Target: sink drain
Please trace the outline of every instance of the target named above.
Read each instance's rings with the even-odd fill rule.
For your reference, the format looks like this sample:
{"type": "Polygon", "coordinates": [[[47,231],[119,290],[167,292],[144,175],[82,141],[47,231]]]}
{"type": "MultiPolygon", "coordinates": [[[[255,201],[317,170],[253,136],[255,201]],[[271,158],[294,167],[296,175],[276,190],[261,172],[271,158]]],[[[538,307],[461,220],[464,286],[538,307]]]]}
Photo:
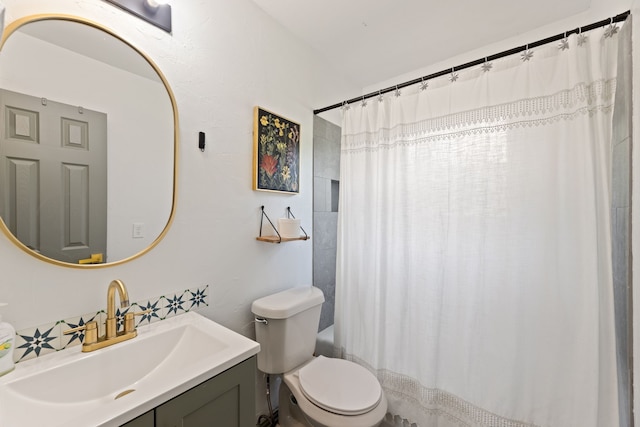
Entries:
{"type": "Polygon", "coordinates": [[[135,389],[128,389],[118,394],[114,399],[115,400],[116,400],[135,391],[135,389]]]}

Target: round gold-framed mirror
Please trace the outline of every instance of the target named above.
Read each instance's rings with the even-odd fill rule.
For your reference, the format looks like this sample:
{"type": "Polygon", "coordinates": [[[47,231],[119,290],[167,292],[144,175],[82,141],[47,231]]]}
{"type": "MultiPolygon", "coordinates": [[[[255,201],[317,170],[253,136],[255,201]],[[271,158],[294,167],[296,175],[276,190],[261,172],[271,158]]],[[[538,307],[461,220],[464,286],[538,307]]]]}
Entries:
{"type": "Polygon", "coordinates": [[[166,235],[175,214],[178,155],[178,115],[174,95],[164,75],[148,56],[111,30],[97,23],[76,16],[48,14],[24,17],[6,26],[0,46],[0,227],[5,235],[22,250],[39,259],[57,265],[76,268],[96,268],[121,264],[136,258],[149,251],[166,235]]]}

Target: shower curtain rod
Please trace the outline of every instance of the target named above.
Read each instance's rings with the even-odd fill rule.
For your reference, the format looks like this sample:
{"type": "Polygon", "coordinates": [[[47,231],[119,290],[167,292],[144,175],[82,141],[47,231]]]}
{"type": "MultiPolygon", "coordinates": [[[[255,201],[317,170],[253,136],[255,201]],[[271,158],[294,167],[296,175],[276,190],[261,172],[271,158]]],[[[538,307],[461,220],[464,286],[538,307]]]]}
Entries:
{"type": "Polygon", "coordinates": [[[569,35],[592,30],[606,25],[624,21],[630,14],[630,10],[611,18],[607,19],[550,37],[538,41],[514,48],[470,62],[422,77],[415,79],[374,92],[354,98],[319,109],[312,111],[316,115],[342,106],[374,97],[383,94],[439,77],[458,71],[511,55],[533,48],[557,41],[561,40],[569,35]]]}

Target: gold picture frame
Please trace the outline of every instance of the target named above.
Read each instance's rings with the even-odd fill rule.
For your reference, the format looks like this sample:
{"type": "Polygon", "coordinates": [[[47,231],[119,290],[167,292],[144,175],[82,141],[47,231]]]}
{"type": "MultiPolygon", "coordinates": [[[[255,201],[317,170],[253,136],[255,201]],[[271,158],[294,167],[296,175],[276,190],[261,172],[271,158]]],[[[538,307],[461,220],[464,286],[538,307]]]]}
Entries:
{"type": "Polygon", "coordinates": [[[254,109],[254,129],[253,133],[254,145],[253,168],[253,190],[266,191],[294,194],[299,194],[300,154],[300,125],[279,115],[257,106],[254,109]]]}

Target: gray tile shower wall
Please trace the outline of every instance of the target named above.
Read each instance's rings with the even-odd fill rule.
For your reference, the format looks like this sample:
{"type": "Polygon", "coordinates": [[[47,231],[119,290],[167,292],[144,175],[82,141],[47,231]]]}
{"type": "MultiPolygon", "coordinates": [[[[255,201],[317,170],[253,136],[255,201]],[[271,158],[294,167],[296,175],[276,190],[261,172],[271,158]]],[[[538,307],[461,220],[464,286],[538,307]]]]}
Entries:
{"type": "Polygon", "coordinates": [[[314,137],[313,141],[314,149],[314,185],[313,208],[314,213],[313,228],[313,284],[325,293],[325,302],[322,309],[319,330],[326,328],[334,323],[335,289],[337,234],[339,179],[340,173],[340,145],[341,131],[340,127],[317,116],[314,119],[314,137]]]}
{"type": "Polygon", "coordinates": [[[632,425],[631,414],[632,379],[630,374],[632,361],[631,352],[631,315],[630,302],[631,272],[630,268],[631,240],[630,216],[631,212],[631,152],[632,148],[631,131],[632,108],[631,103],[631,60],[623,60],[623,56],[631,57],[631,45],[627,38],[621,37],[618,65],[627,64],[618,68],[618,78],[613,116],[612,167],[612,204],[611,208],[612,234],[612,256],[614,303],[618,373],[620,427],[628,427],[632,425]]]}

